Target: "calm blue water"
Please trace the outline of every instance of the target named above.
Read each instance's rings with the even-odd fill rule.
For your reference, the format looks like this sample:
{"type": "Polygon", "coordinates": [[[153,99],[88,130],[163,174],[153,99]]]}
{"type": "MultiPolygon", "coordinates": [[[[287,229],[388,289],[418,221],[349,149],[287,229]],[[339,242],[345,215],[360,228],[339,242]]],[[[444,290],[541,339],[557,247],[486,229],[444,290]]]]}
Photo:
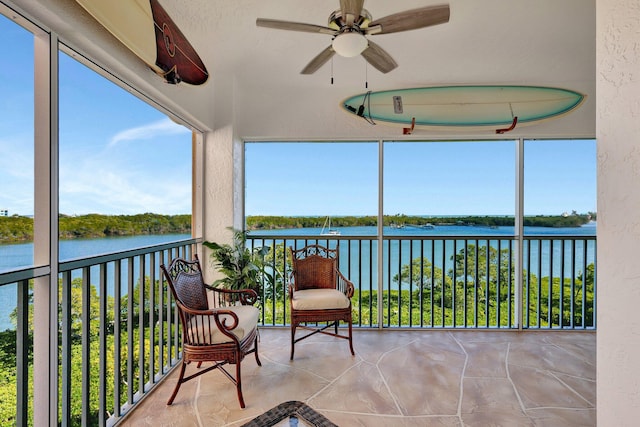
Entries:
{"type": "MultiPolygon", "coordinates": [[[[60,257],[62,261],[131,249],[189,238],[189,235],[180,234],[176,235],[158,235],[69,240],[60,241],[60,257]]],[[[453,226],[439,226],[429,229],[407,226],[403,228],[395,228],[385,227],[384,234],[391,236],[408,236],[423,235],[444,236],[448,235],[461,236],[513,236],[513,227],[497,227],[453,226]]],[[[33,265],[33,243],[0,245],[0,272],[33,265]]],[[[16,286],[1,286],[0,291],[0,330],[13,328],[8,315],[15,309],[17,303],[16,286]]],[[[576,228],[525,227],[525,235],[572,235],[587,236],[596,234],[595,223],[576,228]]],[[[310,235],[317,236],[321,233],[321,228],[296,229],[261,231],[251,231],[250,236],[271,235],[310,235]]],[[[376,236],[377,227],[337,227],[342,236],[376,236]]],[[[366,267],[362,277],[353,278],[363,283],[370,282],[376,279],[377,272],[373,272],[373,276],[369,277],[366,267]]],[[[394,247],[391,254],[392,264],[398,259],[398,248],[394,247]]],[[[531,248],[532,258],[537,255],[538,248],[531,248]]],[[[408,250],[404,249],[403,262],[407,262],[408,250]]]]}
{"type": "MultiPolygon", "coordinates": [[[[384,234],[390,236],[412,236],[416,235],[451,236],[512,236],[514,232],[514,227],[497,227],[453,225],[437,226],[431,228],[423,228],[415,226],[406,226],[403,228],[384,227],[384,234]]],[[[596,223],[590,223],[580,227],[570,228],[524,227],[524,231],[525,235],[563,235],[596,236],[596,223]]],[[[271,235],[320,235],[322,228],[300,228],[294,229],[255,231],[250,232],[250,236],[271,235]]],[[[342,236],[375,236],[377,232],[377,227],[373,226],[369,227],[332,227],[332,229],[338,230],[342,236]]]]}
{"type": "MultiPolygon", "coordinates": [[[[68,240],[59,241],[60,260],[63,261],[115,252],[191,238],[189,234],[169,234],[165,235],[154,235],[134,236],[68,240]]],[[[0,244],[0,272],[31,266],[33,262],[33,243],[23,243],[21,244],[0,244]]],[[[12,285],[0,286],[0,331],[13,327],[9,318],[10,313],[14,310],[17,304],[16,286],[12,285]]]]}

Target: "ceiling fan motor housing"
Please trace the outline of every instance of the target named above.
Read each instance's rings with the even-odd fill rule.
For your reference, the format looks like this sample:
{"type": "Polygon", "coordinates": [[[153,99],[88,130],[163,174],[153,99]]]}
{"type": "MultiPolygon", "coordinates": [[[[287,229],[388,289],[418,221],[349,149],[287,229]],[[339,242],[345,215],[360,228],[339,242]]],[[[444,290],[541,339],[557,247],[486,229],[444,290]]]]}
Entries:
{"type": "Polygon", "coordinates": [[[348,21],[343,15],[341,10],[337,10],[332,13],[329,17],[328,22],[328,27],[336,30],[340,30],[346,27],[351,27],[355,26],[359,29],[368,27],[368,26],[372,19],[371,15],[366,9],[362,9],[359,17],[354,21],[352,25],[349,25],[348,21]]]}

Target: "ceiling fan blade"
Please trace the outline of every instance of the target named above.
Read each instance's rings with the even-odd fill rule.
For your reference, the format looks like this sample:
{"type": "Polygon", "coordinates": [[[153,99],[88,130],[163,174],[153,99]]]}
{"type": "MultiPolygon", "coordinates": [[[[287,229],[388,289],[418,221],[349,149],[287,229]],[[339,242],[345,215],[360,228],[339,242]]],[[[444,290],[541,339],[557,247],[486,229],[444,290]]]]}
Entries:
{"type": "Polygon", "coordinates": [[[427,7],[404,11],[372,21],[369,25],[366,33],[371,35],[378,34],[386,34],[422,28],[429,26],[445,23],[449,21],[450,13],[449,5],[428,6],[427,7]]]}
{"type": "Polygon", "coordinates": [[[398,65],[392,57],[383,49],[378,45],[369,40],[368,42],[368,46],[362,53],[362,55],[368,63],[383,73],[387,73],[395,69],[398,65]]]}
{"type": "Polygon", "coordinates": [[[335,53],[331,45],[330,45],[308,63],[305,68],[301,72],[301,74],[312,74],[316,71],[323,65],[332,58],[335,53]]]}
{"type": "Polygon", "coordinates": [[[345,24],[349,26],[353,25],[354,22],[358,20],[362,11],[364,0],[340,0],[340,6],[342,15],[342,19],[345,24]]]}
{"type": "Polygon", "coordinates": [[[331,35],[335,35],[337,31],[331,28],[310,24],[286,21],[269,19],[261,18],[257,18],[256,23],[257,26],[261,27],[277,29],[304,32],[319,33],[331,35]]]}

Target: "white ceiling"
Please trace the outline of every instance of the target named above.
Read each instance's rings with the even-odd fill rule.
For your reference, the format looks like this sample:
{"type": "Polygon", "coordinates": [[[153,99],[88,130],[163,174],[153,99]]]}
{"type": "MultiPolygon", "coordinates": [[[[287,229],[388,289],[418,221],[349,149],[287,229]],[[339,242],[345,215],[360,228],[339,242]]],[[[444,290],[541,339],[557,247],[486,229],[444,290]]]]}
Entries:
{"type": "MultiPolygon", "coordinates": [[[[397,128],[369,125],[362,120],[341,111],[340,100],[365,91],[437,85],[486,84],[541,85],[571,89],[587,95],[587,101],[569,115],[530,126],[518,127],[509,135],[535,137],[595,137],[595,0],[449,0],[451,14],[449,23],[412,31],[370,37],[393,56],[399,67],[385,75],[365,63],[364,59],[335,57],[313,75],[300,75],[301,69],[332,41],[329,35],[256,28],[255,20],[259,17],[326,25],[329,14],[340,7],[338,0],[159,0],[200,54],[210,73],[210,81],[201,86],[168,85],[150,71],[106,32],[72,0],[16,0],[16,4],[59,33],[60,38],[104,64],[199,126],[212,129],[233,125],[235,136],[243,138],[318,138],[400,136],[397,128]]],[[[365,7],[375,19],[408,9],[444,3],[436,0],[365,0],[365,7]]],[[[423,129],[414,133],[421,137],[464,135],[460,130],[423,129]]],[[[491,137],[489,130],[474,130],[474,135],[491,137]]]]}

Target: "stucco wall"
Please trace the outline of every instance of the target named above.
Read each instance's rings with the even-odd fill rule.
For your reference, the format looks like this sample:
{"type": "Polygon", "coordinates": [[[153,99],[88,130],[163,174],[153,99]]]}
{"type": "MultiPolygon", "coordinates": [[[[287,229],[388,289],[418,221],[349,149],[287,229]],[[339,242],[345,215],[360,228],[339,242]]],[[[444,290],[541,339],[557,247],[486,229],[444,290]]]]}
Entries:
{"type": "Polygon", "coordinates": [[[597,418],[599,426],[637,426],[640,421],[640,319],[638,312],[640,305],[640,273],[638,269],[638,254],[640,250],[640,194],[637,189],[640,182],[640,3],[636,0],[599,0],[597,4],[597,101],[598,179],[598,253],[597,264],[598,296],[597,319],[598,323],[597,348],[597,418]]]}

